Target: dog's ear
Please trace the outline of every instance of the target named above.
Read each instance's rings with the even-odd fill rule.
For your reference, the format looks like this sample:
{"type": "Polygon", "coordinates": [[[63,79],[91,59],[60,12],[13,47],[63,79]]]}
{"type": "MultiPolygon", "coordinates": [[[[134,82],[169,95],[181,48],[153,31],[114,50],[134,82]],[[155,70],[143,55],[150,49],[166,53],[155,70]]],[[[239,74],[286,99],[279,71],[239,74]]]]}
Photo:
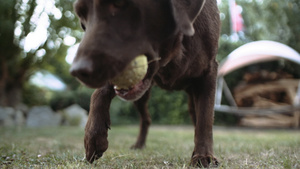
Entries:
{"type": "Polygon", "coordinates": [[[178,27],[185,35],[192,36],[195,32],[193,25],[193,23],[197,16],[198,16],[204,5],[206,0],[171,0],[172,5],[173,9],[173,15],[176,23],[178,27]]]}

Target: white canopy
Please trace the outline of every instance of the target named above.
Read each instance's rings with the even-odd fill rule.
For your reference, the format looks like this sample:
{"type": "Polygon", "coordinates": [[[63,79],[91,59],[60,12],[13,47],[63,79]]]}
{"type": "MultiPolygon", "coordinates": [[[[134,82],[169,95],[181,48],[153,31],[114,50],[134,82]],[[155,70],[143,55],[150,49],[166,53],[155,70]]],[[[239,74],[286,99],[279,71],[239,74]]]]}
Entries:
{"type": "Polygon", "coordinates": [[[255,63],[263,62],[268,61],[275,60],[283,58],[297,63],[300,64],[300,54],[296,51],[288,46],[278,42],[270,41],[262,40],[264,41],[257,41],[248,43],[239,47],[229,54],[221,63],[219,67],[218,76],[223,76],[231,72],[232,71],[242,67],[248,65],[255,63]]]}

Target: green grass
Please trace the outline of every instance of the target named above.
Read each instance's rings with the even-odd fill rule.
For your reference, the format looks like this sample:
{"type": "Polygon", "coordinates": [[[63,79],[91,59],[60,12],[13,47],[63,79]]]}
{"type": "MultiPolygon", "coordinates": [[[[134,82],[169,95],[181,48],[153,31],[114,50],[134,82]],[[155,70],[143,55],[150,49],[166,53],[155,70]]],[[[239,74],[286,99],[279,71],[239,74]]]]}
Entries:
{"type": "MultiPolygon", "coordinates": [[[[112,130],[109,131],[109,147],[104,156],[91,165],[85,161],[84,156],[83,138],[84,134],[83,129],[66,127],[33,129],[27,128],[0,128],[0,168],[189,168],[189,162],[193,148],[193,127],[179,126],[174,127],[168,126],[155,126],[151,127],[146,148],[142,150],[131,150],[129,148],[135,141],[138,130],[138,126],[112,126],[112,130]]],[[[215,154],[220,162],[219,168],[281,168],[285,169],[294,168],[300,168],[300,134],[299,130],[257,130],[216,128],[214,131],[214,143],[215,154]]]]}

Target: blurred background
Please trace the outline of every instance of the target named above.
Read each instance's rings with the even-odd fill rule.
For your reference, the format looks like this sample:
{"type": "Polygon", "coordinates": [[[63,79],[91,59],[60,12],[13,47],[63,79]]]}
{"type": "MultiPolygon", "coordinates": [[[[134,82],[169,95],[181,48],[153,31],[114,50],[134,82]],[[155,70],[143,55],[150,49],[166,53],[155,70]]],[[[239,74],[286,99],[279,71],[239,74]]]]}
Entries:
{"type": "MultiPolygon", "coordinates": [[[[81,125],[81,119],[86,119],[86,115],[89,109],[89,100],[93,90],[85,87],[69,74],[69,68],[83,33],[78,20],[73,11],[74,0],[1,0],[0,5],[0,125],[10,126],[19,125],[35,126],[44,125],[81,125]],[[28,119],[36,113],[40,114],[43,112],[48,112],[47,118],[43,117],[33,120],[28,119]],[[71,120],[67,118],[71,116],[69,112],[79,112],[76,117],[71,120]],[[55,124],[47,124],[50,117],[58,120],[55,124]],[[38,124],[31,121],[42,121],[38,124]]],[[[300,0],[295,0],[218,0],[222,25],[217,60],[221,62],[230,53],[237,48],[250,42],[261,40],[270,40],[282,43],[300,52],[300,0]]],[[[153,87],[149,107],[152,118],[153,124],[191,124],[187,107],[187,95],[183,92],[170,92],[162,90],[157,87],[153,87]]],[[[284,60],[278,60],[248,66],[234,71],[225,76],[228,87],[232,92],[245,78],[245,74],[261,72],[286,74],[285,78],[300,79],[300,65],[284,60]]],[[[131,103],[114,98],[110,112],[113,125],[124,124],[139,124],[138,114],[131,103]]],[[[215,125],[241,126],[242,115],[226,113],[215,111],[215,125]]],[[[221,104],[228,104],[224,98],[221,104]]],[[[260,82],[264,80],[258,78],[260,82]]],[[[292,127],[288,125],[283,127],[292,127]]]]}

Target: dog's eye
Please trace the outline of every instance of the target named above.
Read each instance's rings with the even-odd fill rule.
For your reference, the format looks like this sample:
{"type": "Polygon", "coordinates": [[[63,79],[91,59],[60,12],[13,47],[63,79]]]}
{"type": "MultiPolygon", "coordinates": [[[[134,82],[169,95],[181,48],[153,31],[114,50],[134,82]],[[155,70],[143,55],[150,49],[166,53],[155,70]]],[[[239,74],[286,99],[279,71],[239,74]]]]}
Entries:
{"type": "Polygon", "coordinates": [[[113,3],[114,6],[118,8],[124,7],[126,5],[126,1],[124,0],[114,0],[113,3]]]}

